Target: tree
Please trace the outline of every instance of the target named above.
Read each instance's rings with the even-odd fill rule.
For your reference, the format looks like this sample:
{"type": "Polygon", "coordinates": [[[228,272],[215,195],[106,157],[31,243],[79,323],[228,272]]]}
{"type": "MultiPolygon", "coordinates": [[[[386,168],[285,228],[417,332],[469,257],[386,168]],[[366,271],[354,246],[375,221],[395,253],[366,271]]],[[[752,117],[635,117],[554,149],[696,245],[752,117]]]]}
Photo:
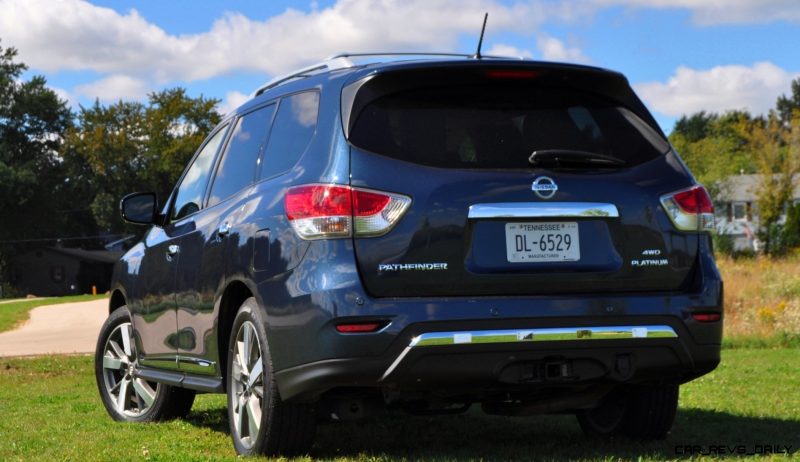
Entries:
{"type": "Polygon", "coordinates": [[[712,128],[712,124],[719,119],[719,115],[712,113],[708,113],[704,110],[689,116],[684,115],[676,121],[672,134],[676,135],[680,135],[687,141],[691,143],[696,142],[710,135],[712,128]]]}
{"type": "Polygon", "coordinates": [[[776,102],[776,110],[780,119],[784,126],[789,127],[795,111],[800,111],[800,78],[792,80],[791,87],[791,96],[781,95],[776,102]]]}
{"type": "Polygon", "coordinates": [[[756,196],[761,234],[764,238],[764,251],[769,254],[779,250],[771,241],[780,234],[774,229],[786,205],[791,200],[800,171],[800,118],[795,117],[790,120],[790,129],[786,130],[777,113],[773,110],[765,121],[759,121],[740,125],[740,132],[747,141],[749,149],[754,155],[760,178],[756,196]]]}
{"type": "Polygon", "coordinates": [[[707,187],[713,198],[718,197],[721,185],[728,176],[744,173],[754,173],[757,169],[746,140],[740,132],[739,127],[757,121],[746,111],[731,111],[721,115],[702,112],[689,116],[684,116],[676,122],[675,128],[669,137],[671,142],[699,181],[707,187]]]}
{"type": "Polygon", "coordinates": [[[61,144],[62,134],[71,122],[71,115],[64,101],[46,86],[46,80],[40,76],[35,76],[26,81],[21,78],[27,66],[16,61],[17,51],[13,48],[0,49],[0,209],[4,217],[0,221],[0,273],[12,250],[8,241],[62,235],[81,224],[70,220],[70,211],[82,205],[70,202],[64,192],[63,167],[57,154],[61,144]]]}
{"type": "Polygon", "coordinates": [[[118,204],[121,197],[133,191],[154,191],[163,201],[167,197],[179,175],[208,132],[219,122],[220,116],[214,109],[218,100],[188,97],[184,89],[176,88],[150,94],[147,104],[120,101],[107,107],[97,102],[91,107],[81,107],[74,126],[67,131],[61,154],[66,165],[69,182],[75,185],[76,195],[87,198],[94,221],[102,231],[119,232],[125,229],[118,212],[118,204]]]}

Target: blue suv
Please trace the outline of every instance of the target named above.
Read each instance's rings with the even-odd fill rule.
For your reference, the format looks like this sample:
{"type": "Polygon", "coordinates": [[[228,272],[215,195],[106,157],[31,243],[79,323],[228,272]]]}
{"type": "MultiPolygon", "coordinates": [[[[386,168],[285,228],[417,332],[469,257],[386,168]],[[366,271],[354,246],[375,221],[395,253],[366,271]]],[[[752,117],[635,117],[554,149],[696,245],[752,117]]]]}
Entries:
{"type": "Polygon", "coordinates": [[[120,421],[150,421],[187,415],[197,392],[227,393],[232,441],[239,454],[303,454],[311,448],[318,419],[356,419],[385,406],[423,414],[463,412],[475,403],[490,414],[574,413],[587,435],[663,438],[671,428],[677,407],[679,385],[714,370],[720,360],[723,285],[712,254],[713,205],[705,189],[697,183],[622,74],[592,67],[521,60],[458,56],[410,57],[380,62],[372,55],[341,55],[270,82],[219,124],[201,145],[172,192],[159,207],[154,193],[135,193],[121,200],[124,219],[151,227],[116,266],[108,318],[96,346],[96,378],[102,400],[111,417],[120,421]]]}

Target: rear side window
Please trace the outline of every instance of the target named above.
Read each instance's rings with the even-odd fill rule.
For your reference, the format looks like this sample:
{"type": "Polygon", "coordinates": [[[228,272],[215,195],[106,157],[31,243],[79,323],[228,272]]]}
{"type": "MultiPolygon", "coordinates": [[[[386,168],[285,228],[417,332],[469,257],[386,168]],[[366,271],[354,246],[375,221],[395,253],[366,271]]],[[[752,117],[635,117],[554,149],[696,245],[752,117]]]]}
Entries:
{"type": "Polygon", "coordinates": [[[512,85],[500,87],[496,86],[464,86],[428,88],[396,93],[379,98],[365,107],[357,117],[350,135],[350,142],[359,148],[386,156],[433,167],[485,169],[531,169],[529,157],[536,150],[564,150],[589,152],[616,158],[631,166],[656,158],[670,149],[668,143],[634,113],[607,100],[581,91],[563,88],[525,87],[512,85]]]}
{"type": "Polygon", "coordinates": [[[211,206],[227,198],[253,183],[257,165],[257,160],[267,136],[276,105],[270,105],[246,114],[238,120],[233,130],[228,146],[219,164],[212,187],[208,205],[211,206]]]}
{"type": "Polygon", "coordinates": [[[186,172],[177,190],[171,218],[176,221],[200,210],[202,202],[217,150],[224,139],[227,127],[216,132],[203,147],[186,172]]]}
{"type": "Polygon", "coordinates": [[[281,100],[273,125],[270,137],[263,157],[260,178],[268,178],[284,172],[293,167],[305,151],[316,130],[319,105],[319,92],[311,91],[292,95],[281,100]]]}

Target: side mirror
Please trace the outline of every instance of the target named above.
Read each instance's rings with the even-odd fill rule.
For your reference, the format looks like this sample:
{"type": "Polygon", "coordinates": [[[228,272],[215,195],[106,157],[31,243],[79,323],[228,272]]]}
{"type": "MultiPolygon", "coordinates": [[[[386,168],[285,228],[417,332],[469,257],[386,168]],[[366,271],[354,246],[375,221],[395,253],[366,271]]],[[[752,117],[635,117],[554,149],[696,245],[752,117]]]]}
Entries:
{"type": "Polygon", "coordinates": [[[156,212],[157,204],[155,193],[146,192],[144,193],[133,193],[126,196],[120,201],[120,207],[123,219],[127,222],[134,224],[150,225],[156,223],[157,210],[156,212]]]}

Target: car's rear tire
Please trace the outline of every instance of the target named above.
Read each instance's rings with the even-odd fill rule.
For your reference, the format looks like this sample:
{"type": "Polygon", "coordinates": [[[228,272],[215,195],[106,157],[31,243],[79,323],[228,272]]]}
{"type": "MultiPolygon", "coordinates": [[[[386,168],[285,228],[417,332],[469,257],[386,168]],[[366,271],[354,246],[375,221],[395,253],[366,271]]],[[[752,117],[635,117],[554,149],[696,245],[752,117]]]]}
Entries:
{"type": "Polygon", "coordinates": [[[307,454],[312,445],[316,426],[316,418],[313,405],[284,402],[281,398],[274,378],[270,353],[266,338],[265,321],[257,302],[251,297],[242,304],[234,320],[229,341],[227,375],[228,413],[232,439],[237,453],[243,455],[280,455],[289,456],[307,454]]]}
{"type": "Polygon", "coordinates": [[[124,306],[115,310],[107,319],[101,329],[95,352],[95,373],[98,389],[103,403],[109,415],[116,421],[133,422],[144,422],[165,420],[187,416],[196,397],[194,391],[148,381],[138,377],[138,356],[134,339],[130,311],[124,306]]]}
{"type": "Polygon", "coordinates": [[[596,408],[579,412],[577,416],[579,424],[586,435],[600,437],[610,437],[618,435],[636,439],[648,440],[661,439],[665,438],[672,426],[678,407],[679,387],[676,383],[667,385],[643,386],[619,389],[606,396],[596,408]]]}

